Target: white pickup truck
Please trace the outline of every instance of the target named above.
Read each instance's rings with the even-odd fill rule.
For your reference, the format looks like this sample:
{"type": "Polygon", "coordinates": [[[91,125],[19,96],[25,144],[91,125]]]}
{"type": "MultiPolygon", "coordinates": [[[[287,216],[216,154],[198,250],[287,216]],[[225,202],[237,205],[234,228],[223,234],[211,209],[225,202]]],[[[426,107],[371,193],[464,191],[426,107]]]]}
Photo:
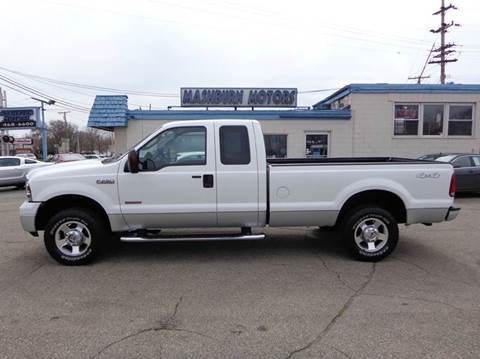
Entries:
{"type": "Polygon", "coordinates": [[[448,163],[392,158],[267,159],[261,127],[256,120],[195,120],[168,123],[142,141],[126,154],[114,159],[99,161],[82,161],[57,165],[33,172],[27,185],[27,200],[20,206],[20,218],[24,230],[36,236],[43,229],[46,248],[52,257],[62,264],[83,264],[89,262],[114,233],[126,242],[188,240],[264,239],[265,235],[251,230],[256,227],[311,226],[335,226],[339,228],[351,253],[361,260],[377,261],[389,255],[398,242],[398,224],[431,223],[454,219],[460,210],[453,206],[455,179],[452,166],[448,163]],[[235,235],[164,236],[160,231],[166,228],[188,228],[237,227],[242,231],[235,235]]]}

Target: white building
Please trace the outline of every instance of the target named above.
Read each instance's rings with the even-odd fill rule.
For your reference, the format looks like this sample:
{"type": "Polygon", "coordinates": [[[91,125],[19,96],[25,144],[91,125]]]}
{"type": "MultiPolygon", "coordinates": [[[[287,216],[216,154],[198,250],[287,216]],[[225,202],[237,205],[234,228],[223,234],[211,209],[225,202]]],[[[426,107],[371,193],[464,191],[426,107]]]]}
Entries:
{"type": "Polygon", "coordinates": [[[128,96],[97,96],[89,116],[88,126],[114,131],[115,140],[114,152],[123,152],[167,122],[178,120],[211,119],[255,119],[260,121],[265,135],[267,155],[278,157],[304,157],[317,156],[340,157],[363,156],[388,156],[415,157],[421,154],[447,152],[480,152],[480,127],[476,123],[480,115],[480,85],[446,84],[351,84],[341,89],[309,108],[285,109],[262,109],[214,110],[208,109],[128,110],[128,96]]]}

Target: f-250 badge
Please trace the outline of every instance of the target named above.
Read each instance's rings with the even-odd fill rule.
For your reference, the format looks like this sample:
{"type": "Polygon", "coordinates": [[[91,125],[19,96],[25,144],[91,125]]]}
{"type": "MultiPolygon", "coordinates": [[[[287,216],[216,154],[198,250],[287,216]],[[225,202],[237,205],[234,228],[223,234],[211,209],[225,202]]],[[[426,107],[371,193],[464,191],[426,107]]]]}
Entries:
{"type": "Polygon", "coordinates": [[[113,179],[97,179],[96,182],[98,184],[114,184],[115,182],[115,180],[113,179]]]}
{"type": "Polygon", "coordinates": [[[427,173],[423,172],[416,175],[416,177],[420,179],[430,179],[428,178],[436,179],[440,177],[440,174],[437,172],[431,173],[427,173]]]}

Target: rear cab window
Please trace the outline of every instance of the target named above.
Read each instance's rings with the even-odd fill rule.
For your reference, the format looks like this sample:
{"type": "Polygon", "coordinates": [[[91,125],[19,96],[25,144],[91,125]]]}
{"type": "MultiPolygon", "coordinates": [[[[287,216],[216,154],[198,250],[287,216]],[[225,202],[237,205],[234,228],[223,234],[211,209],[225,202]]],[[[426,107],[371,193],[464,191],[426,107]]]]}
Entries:
{"type": "Polygon", "coordinates": [[[246,165],[250,163],[251,159],[250,148],[250,144],[247,127],[242,125],[228,125],[224,126],[221,126],[219,130],[220,142],[220,159],[222,164],[227,165],[246,165]]]}

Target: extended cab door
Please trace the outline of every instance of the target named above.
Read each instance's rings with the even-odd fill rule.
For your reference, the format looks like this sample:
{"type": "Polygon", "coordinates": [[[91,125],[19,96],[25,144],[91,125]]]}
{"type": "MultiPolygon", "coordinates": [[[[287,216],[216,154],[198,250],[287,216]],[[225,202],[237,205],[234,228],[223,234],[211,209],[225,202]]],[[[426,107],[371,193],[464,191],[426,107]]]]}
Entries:
{"type": "Polygon", "coordinates": [[[252,122],[230,120],[228,121],[215,123],[215,143],[217,155],[217,200],[218,222],[219,226],[239,226],[250,227],[257,226],[259,222],[259,190],[257,160],[257,152],[255,144],[254,128],[252,122]]]}
{"type": "Polygon", "coordinates": [[[121,211],[128,225],[133,228],[192,227],[200,227],[217,226],[216,201],[215,154],[213,136],[214,131],[213,124],[180,126],[172,124],[139,148],[140,173],[130,173],[125,165],[119,169],[118,182],[121,211]]]}

